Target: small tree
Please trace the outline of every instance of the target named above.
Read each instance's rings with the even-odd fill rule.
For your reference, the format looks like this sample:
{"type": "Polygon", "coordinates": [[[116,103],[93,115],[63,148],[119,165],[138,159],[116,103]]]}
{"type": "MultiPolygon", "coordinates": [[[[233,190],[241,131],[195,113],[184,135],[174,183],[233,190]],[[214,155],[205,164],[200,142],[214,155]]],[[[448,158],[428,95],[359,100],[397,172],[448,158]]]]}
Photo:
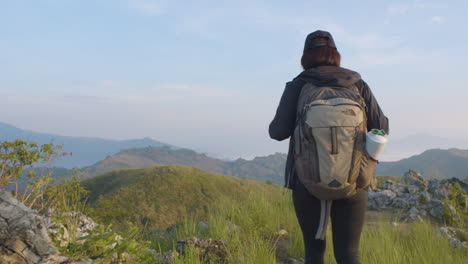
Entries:
{"type": "Polygon", "coordinates": [[[13,193],[14,197],[27,206],[33,207],[35,203],[43,197],[45,190],[53,180],[51,171],[45,175],[38,174],[37,170],[33,170],[33,166],[47,166],[52,161],[58,157],[69,154],[62,151],[63,147],[61,145],[45,144],[40,145],[35,142],[28,142],[21,139],[17,139],[13,141],[4,141],[0,143],[0,188],[9,189],[13,184],[14,188],[13,193]],[[27,185],[24,190],[19,191],[20,182],[23,180],[27,185]],[[26,175],[26,179],[21,179],[25,172],[29,169],[26,175]]]}

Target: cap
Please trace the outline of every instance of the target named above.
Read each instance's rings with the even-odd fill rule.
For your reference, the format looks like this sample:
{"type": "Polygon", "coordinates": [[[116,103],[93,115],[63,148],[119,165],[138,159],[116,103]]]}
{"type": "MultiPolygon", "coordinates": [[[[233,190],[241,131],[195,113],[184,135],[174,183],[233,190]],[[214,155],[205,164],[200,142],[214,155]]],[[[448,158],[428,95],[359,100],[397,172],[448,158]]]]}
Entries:
{"type": "Polygon", "coordinates": [[[305,41],[304,49],[304,53],[305,51],[315,47],[324,46],[334,47],[336,48],[332,35],[328,32],[327,31],[317,30],[317,31],[310,33],[307,37],[305,41]],[[316,42],[312,40],[317,37],[322,37],[327,39],[327,41],[325,42],[316,42]]]}

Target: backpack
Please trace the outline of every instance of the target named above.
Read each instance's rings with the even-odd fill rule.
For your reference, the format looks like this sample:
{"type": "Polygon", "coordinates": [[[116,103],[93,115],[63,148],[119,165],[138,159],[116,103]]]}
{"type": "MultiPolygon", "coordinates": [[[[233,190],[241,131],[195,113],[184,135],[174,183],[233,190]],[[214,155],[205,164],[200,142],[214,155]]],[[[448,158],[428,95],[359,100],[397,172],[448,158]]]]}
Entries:
{"type": "Polygon", "coordinates": [[[373,172],[377,161],[373,160],[365,151],[365,143],[367,132],[366,106],[357,86],[353,84],[349,87],[325,86],[316,86],[311,83],[306,83],[302,88],[298,101],[296,126],[294,132],[294,151],[295,171],[298,178],[308,191],[322,202],[322,217],[316,239],[324,239],[329,214],[332,200],[348,198],[372,184],[375,185],[375,179],[373,172]]]}

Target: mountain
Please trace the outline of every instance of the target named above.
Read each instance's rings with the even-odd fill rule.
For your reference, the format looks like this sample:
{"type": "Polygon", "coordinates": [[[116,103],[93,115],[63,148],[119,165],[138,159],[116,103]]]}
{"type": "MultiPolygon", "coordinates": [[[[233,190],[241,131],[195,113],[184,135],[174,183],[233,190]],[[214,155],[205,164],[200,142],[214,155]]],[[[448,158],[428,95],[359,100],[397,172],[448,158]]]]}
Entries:
{"type": "Polygon", "coordinates": [[[127,169],[117,170],[83,181],[83,185],[90,191],[90,202],[99,221],[107,224],[112,223],[113,229],[118,229],[128,222],[147,229],[162,228],[167,228],[188,216],[207,214],[207,207],[227,206],[229,200],[247,199],[249,193],[263,191],[280,192],[282,188],[278,186],[229,176],[210,173],[195,168],[183,166],[157,166],[152,168],[138,169],[127,169]]]}
{"type": "Polygon", "coordinates": [[[260,157],[256,157],[252,160],[238,159],[234,161],[224,162],[224,175],[231,175],[240,177],[250,179],[261,181],[269,181],[279,185],[283,185],[284,181],[284,174],[287,155],[282,153],[276,153],[274,154],[260,157]]]}
{"type": "MultiPolygon", "coordinates": [[[[210,172],[227,175],[237,176],[243,178],[261,181],[268,181],[282,186],[284,179],[284,173],[286,158],[286,154],[278,153],[262,157],[257,157],[251,160],[240,159],[233,161],[224,161],[206,156],[189,149],[175,149],[168,147],[147,147],[124,150],[97,163],[87,168],[88,177],[97,175],[117,169],[124,168],[142,168],[151,167],[157,165],[184,165],[198,168],[210,172]]],[[[446,178],[457,177],[462,179],[468,177],[468,150],[454,149],[445,150],[441,149],[432,149],[415,156],[394,162],[380,162],[377,166],[376,175],[395,175],[400,176],[410,169],[414,169],[421,172],[426,178],[446,178]]]]}
{"type": "Polygon", "coordinates": [[[439,179],[456,177],[462,179],[468,178],[468,150],[452,148],[447,150],[443,149],[430,149],[418,155],[412,156],[408,158],[400,160],[396,162],[380,162],[377,167],[376,174],[381,175],[402,175],[410,169],[414,169],[420,172],[424,177],[429,179],[434,178],[439,179]]]}
{"type": "Polygon", "coordinates": [[[116,154],[108,157],[105,159],[89,167],[85,168],[91,176],[97,175],[117,169],[128,168],[146,168],[158,165],[182,165],[194,167],[207,171],[220,174],[224,173],[223,165],[223,161],[209,157],[204,154],[200,154],[192,150],[186,149],[174,149],[165,146],[163,147],[153,147],[135,148],[123,150],[116,154]]]}
{"type": "Polygon", "coordinates": [[[239,159],[234,161],[225,161],[213,158],[207,156],[188,149],[176,149],[165,146],[161,147],[153,147],[137,148],[124,150],[84,169],[86,171],[86,177],[90,177],[94,176],[117,169],[126,168],[146,168],[158,165],[182,165],[194,167],[203,170],[214,173],[229,175],[261,181],[269,181],[276,184],[282,184],[286,158],[286,155],[278,153],[263,157],[257,157],[252,160],[239,159]]]}
{"type": "Polygon", "coordinates": [[[386,147],[385,151],[382,156],[382,161],[395,161],[415,155],[419,154],[427,150],[432,149],[449,149],[453,148],[468,149],[468,139],[458,138],[449,138],[436,136],[428,134],[415,134],[400,138],[393,139],[390,135],[389,141],[386,147]]]}
{"type": "Polygon", "coordinates": [[[14,126],[0,122],[0,141],[8,140],[23,139],[29,141],[35,141],[41,144],[53,143],[63,145],[64,151],[72,153],[72,156],[63,157],[54,162],[54,166],[58,167],[71,168],[75,167],[79,168],[93,164],[104,159],[108,156],[117,153],[123,149],[151,146],[169,146],[169,145],[149,138],[126,140],[113,140],[85,137],[75,137],[55,135],[53,134],[41,133],[20,129],[14,126]]]}

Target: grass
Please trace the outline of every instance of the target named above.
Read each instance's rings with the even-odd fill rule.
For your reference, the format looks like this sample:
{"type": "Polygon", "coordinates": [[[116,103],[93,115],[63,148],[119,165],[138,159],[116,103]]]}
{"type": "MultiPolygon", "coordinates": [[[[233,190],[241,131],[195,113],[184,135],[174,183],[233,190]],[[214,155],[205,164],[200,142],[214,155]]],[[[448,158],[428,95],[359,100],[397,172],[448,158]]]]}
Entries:
{"type": "MultiPolygon", "coordinates": [[[[201,238],[222,238],[227,241],[228,255],[228,263],[246,263],[267,264],[276,263],[279,259],[304,257],[302,235],[293,210],[290,192],[286,191],[275,195],[268,193],[251,193],[244,202],[228,202],[225,207],[211,211],[206,219],[198,219],[192,218],[184,219],[182,223],[176,227],[177,232],[166,234],[166,238],[147,237],[154,248],[160,248],[164,251],[174,247],[174,241],[193,236],[201,238]],[[279,239],[274,235],[280,228],[288,231],[287,239],[279,239]],[[198,226],[198,220],[206,220],[209,224],[207,229],[198,226]]],[[[388,215],[381,218],[375,217],[366,225],[362,235],[361,244],[361,255],[362,263],[380,263],[384,264],[407,263],[422,264],[439,263],[464,264],[468,258],[468,250],[451,248],[447,239],[438,232],[436,227],[426,222],[417,222],[407,225],[391,226],[388,215]]],[[[331,231],[328,229],[327,238],[326,263],[336,263],[333,256],[331,241],[331,231]]],[[[193,255],[180,256],[175,263],[198,263],[194,258],[199,258],[193,255]]]]}
{"type": "MultiPolygon", "coordinates": [[[[277,186],[226,176],[213,174],[187,167],[165,166],[141,170],[131,170],[119,171],[96,178],[94,184],[86,183],[99,193],[98,184],[111,183],[102,190],[107,194],[96,200],[94,204],[98,222],[126,228],[121,222],[130,221],[144,230],[143,239],[148,242],[150,247],[162,252],[175,249],[176,241],[192,237],[222,239],[227,243],[227,263],[244,264],[272,264],[289,257],[298,258],[304,256],[302,234],[295,215],[290,191],[277,186]],[[281,238],[277,233],[283,228],[289,234],[281,238]],[[199,223],[201,221],[207,222],[208,226],[199,223]]],[[[437,263],[464,264],[468,258],[468,250],[451,248],[447,239],[440,234],[435,226],[428,223],[401,224],[395,227],[389,223],[399,216],[388,212],[378,213],[370,212],[361,238],[361,263],[379,263],[386,264],[403,263],[426,264],[437,263]]],[[[186,263],[199,264],[203,263],[195,250],[189,250],[187,254],[176,258],[173,264],[186,263]]],[[[331,233],[328,229],[327,237],[326,264],[335,263],[332,250],[331,233]]]]}

